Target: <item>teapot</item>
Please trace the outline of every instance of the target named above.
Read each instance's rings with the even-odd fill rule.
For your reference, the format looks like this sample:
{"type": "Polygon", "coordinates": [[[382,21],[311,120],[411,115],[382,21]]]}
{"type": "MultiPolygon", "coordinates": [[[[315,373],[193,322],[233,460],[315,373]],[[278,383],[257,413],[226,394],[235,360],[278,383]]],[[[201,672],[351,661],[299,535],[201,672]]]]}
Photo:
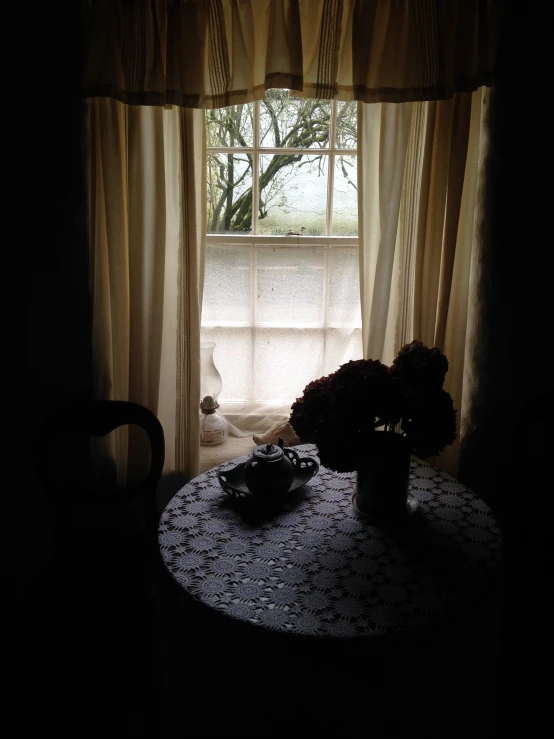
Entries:
{"type": "Polygon", "coordinates": [[[283,440],[279,439],[278,445],[272,444],[263,444],[256,447],[253,451],[252,456],[244,466],[244,481],[247,487],[253,495],[266,498],[270,498],[288,492],[294,479],[295,471],[299,458],[296,452],[291,449],[283,449],[283,440]]]}

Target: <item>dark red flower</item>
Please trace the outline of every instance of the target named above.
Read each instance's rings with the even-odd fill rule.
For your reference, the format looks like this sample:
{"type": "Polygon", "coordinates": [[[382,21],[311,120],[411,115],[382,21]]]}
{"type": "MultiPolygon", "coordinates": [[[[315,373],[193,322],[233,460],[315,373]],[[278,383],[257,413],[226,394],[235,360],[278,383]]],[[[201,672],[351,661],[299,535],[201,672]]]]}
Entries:
{"type": "Polygon", "coordinates": [[[447,358],[437,349],[429,349],[417,340],[402,348],[392,366],[388,367],[377,360],[353,360],[339,367],[337,371],[309,383],[301,396],[292,405],[289,422],[302,442],[310,442],[317,445],[322,465],[339,472],[355,471],[372,451],[377,427],[383,427],[387,433],[399,432],[406,436],[412,453],[422,457],[435,456],[456,438],[456,416],[451,397],[442,387],[448,366],[447,358]]]}
{"type": "Polygon", "coordinates": [[[424,458],[437,455],[443,450],[445,446],[449,445],[456,439],[456,414],[451,396],[441,388],[427,392],[414,393],[407,398],[406,409],[402,419],[401,426],[409,440],[413,453],[417,456],[424,458]]]}
{"type": "Polygon", "coordinates": [[[391,368],[394,373],[401,376],[408,387],[416,389],[429,388],[442,388],[448,367],[448,361],[445,355],[437,348],[430,349],[417,339],[405,345],[399,352],[391,368]]]}

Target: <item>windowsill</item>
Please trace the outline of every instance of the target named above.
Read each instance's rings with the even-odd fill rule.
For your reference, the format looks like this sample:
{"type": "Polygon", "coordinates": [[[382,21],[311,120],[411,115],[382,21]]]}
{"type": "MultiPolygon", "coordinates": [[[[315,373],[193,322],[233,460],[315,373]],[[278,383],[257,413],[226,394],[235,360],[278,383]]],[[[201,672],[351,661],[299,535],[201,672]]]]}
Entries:
{"type": "Polygon", "coordinates": [[[224,441],[220,444],[212,446],[208,445],[200,445],[200,455],[199,474],[200,474],[218,465],[238,457],[251,454],[256,445],[253,440],[252,436],[243,437],[239,437],[228,435],[224,441]]]}

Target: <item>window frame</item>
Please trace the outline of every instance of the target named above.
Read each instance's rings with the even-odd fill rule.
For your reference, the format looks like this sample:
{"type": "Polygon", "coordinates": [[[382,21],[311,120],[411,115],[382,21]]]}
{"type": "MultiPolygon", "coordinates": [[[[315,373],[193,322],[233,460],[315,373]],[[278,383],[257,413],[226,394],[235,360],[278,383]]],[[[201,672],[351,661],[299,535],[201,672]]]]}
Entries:
{"type": "MultiPolygon", "coordinates": [[[[235,247],[239,245],[251,248],[251,273],[253,281],[251,315],[249,323],[226,321],[222,319],[210,320],[202,317],[201,330],[226,329],[238,328],[246,330],[265,329],[286,329],[292,331],[312,330],[325,332],[329,330],[344,328],[341,324],[328,325],[326,315],[319,325],[289,325],[284,321],[277,326],[267,326],[256,319],[255,290],[257,270],[257,249],[309,247],[323,250],[323,283],[324,287],[323,306],[327,305],[327,291],[330,283],[331,269],[330,258],[331,248],[344,247],[359,249],[359,236],[332,235],[333,204],[336,158],[341,155],[356,157],[358,166],[358,148],[341,148],[336,146],[336,126],[338,101],[332,99],[329,138],[329,145],[323,148],[269,147],[260,146],[260,101],[253,101],[254,130],[253,135],[254,145],[245,147],[235,146],[206,146],[205,166],[207,166],[208,155],[214,153],[239,153],[252,155],[252,202],[259,204],[260,156],[279,154],[315,156],[322,154],[328,158],[328,175],[326,201],[325,234],[297,236],[259,234],[259,206],[252,209],[252,229],[250,233],[230,232],[205,232],[205,247],[235,247]]],[[[248,408],[257,406],[258,399],[251,397],[227,401],[226,415],[230,418],[238,418],[244,414],[252,415],[248,408]]],[[[360,307],[360,324],[351,328],[361,336],[361,311],[360,307]]]]}

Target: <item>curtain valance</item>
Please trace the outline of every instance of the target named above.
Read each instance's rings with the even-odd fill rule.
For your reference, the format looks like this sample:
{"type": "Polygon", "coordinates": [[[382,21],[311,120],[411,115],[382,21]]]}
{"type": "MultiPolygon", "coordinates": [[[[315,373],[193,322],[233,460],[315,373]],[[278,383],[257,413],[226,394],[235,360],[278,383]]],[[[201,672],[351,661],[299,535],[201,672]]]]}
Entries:
{"type": "Polygon", "coordinates": [[[86,0],[84,16],[84,96],[89,97],[110,97],[131,105],[174,105],[192,108],[214,108],[262,99],[267,88],[289,88],[301,96],[370,102],[400,102],[447,99],[457,92],[469,92],[494,83],[501,10],[501,0],[86,0]]]}

